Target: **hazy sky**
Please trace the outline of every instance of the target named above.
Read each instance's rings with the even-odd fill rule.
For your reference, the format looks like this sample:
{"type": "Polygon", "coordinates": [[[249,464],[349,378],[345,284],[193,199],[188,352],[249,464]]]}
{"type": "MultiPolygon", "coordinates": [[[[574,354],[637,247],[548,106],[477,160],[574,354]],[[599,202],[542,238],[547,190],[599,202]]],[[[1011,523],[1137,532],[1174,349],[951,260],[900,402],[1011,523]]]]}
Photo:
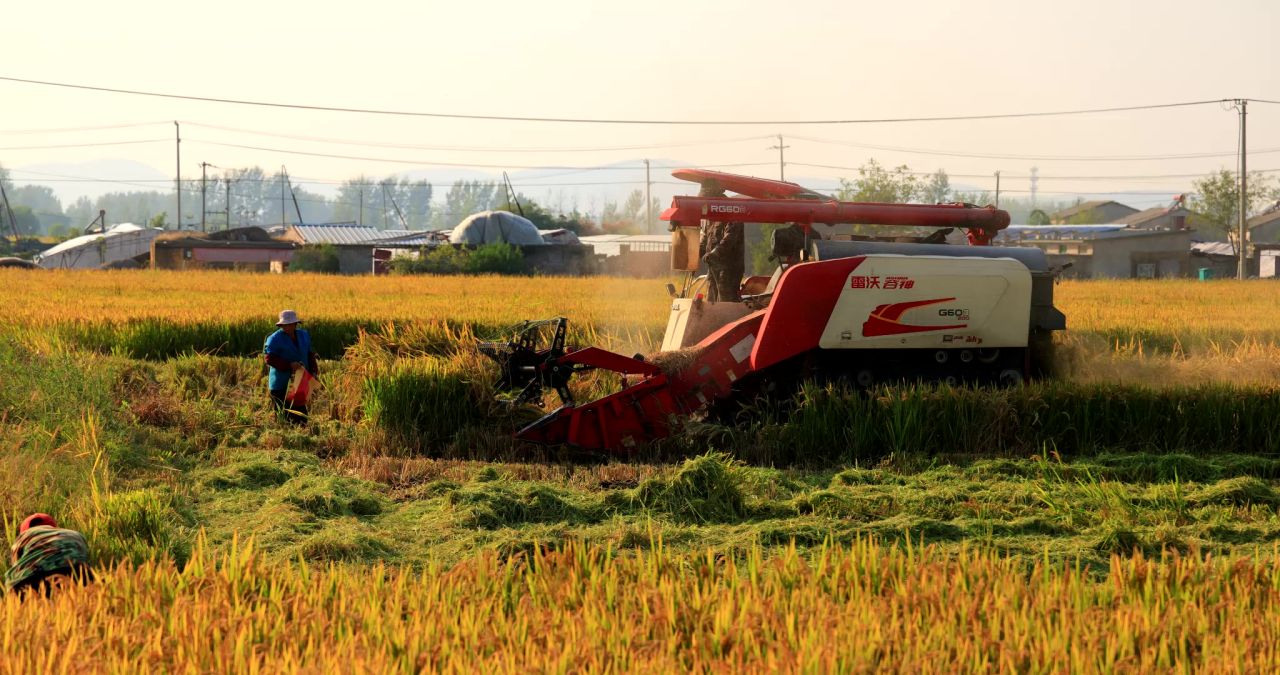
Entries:
{"type": "MultiPolygon", "coordinates": [[[[1000,113],[1150,104],[1241,97],[1280,99],[1280,3],[1274,0],[1007,2],[738,2],[654,0],[642,3],[487,0],[483,2],[254,2],[188,3],[129,0],[115,2],[9,2],[0,75],[122,88],[292,103],[495,115],[684,119],[831,119],[1000,113]]],[[[1151,191],[1153,204],[1190,185],[1184,178],[1086,180],[1072,177],[1194,174],[1234,165],[1234,157],[1124,161],[959,157],[876,150],[804,139],[974,154],[1033,156],[1142,156],[1234,151],[1238,139],[1235,113],[1218,105],[1061,118],[823,126],[635,126],[457,121],[282,110],[96,93],[0,82],[0,160],[20,182],[39,178],[20,169],[81,164],[103,158],[136,160],[173,175],[173,141],[129,145],[19,150],[14,147],[172,139],[172,120],[183,120],[183,174],[198,176],[198,165],[288,167],[293,176],[335,180],[358,174],[383,175],[444,163],[502,166],[590,166],[646,157],[679,159],[700,165],[760,163],[732,170],[772,177],[778,175],[772,134],[787,135],[788,175],[827,182],[854,172],[808,165],[858,166],[870,157],[919,170],[947,169],[958,183],[991,188],[993,170],[1003,170],[1005,190],[1027,190],[1029,167],[1039,166],[1041,192],[1151,191]],[[420,165],[327,158],[218,146],[215,142],[308,152],[420,161],[420,165]],[[577,152],[516,151],[705,142],[695,146],[577,152]],[[69,132],[15,132],[147,122],[160,125],[69,132]],[[356,142],[343,144],[251,134],[247,131],[356,142]]],[[[1280,169],[1280,104],[1250,106],[1251,169],[1280,169]]],[[[547,182],[638,180],[642,171],[584,171],[543,179],[547,182]]]]}

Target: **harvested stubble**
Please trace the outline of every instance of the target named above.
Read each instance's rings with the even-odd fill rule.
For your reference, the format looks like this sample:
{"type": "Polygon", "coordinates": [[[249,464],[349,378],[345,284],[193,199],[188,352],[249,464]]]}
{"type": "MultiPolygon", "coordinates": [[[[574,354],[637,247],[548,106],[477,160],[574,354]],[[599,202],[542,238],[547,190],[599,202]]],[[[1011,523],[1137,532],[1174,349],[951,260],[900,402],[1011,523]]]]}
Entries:
{"type": "Polygon", "coordinates": [[[144,672],[423,672],[859,672],[863,671],[928,672],[978,671],[1045,672],[1224,670],[1273,673],[1280,665],[1280,574],[1273,554],[1230,562],[1193,555],[1156,562],[1141,557],[1111,558],[1112,574],[1104,581],[1072,565],[1019,562],[967,548],[949,556],[934,548],[886,547],[861,539],[847,548],[822,548],[807,558],[787,550],[766,559],[758,548],[740,557],[671,555],[659,545],[623,554],[580,545],[506,558],[484,555],[447,569],[435,565],[421,572],[392,568],[309,567],[268,564],[248,547],[233,551],[217,564],[202,551],[181,572],[165,562],[107,570],[93,586],[66,589],[48,601],[4,598],[0,626],[0,671],[53,673],[105,670],[144,672]]]}

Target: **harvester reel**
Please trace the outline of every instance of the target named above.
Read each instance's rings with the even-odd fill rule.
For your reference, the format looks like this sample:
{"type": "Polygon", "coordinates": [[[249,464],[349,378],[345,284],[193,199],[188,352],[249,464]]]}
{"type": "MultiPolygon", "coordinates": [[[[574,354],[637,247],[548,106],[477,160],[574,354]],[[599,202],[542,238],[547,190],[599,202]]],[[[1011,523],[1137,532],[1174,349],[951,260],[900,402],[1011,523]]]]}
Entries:
{"type": "Polygon", "coordinates": [[[529,404],[541,406],[545,389],[554,389],[565,406],[573,406],[574,402],[568,384],[574,373],[586,369],[558,363],[566,353],[565,340],[567,332],[567,319],[562,317],[556,319],[524,322],[511,339],[505,342],[495,341],[479,342],[478,349],[499,364],[500,376],[495,385],[499,400],[515,405],[529,404]],[[549,328],[551,336],[547,346],[541,344],[549,328]]]}

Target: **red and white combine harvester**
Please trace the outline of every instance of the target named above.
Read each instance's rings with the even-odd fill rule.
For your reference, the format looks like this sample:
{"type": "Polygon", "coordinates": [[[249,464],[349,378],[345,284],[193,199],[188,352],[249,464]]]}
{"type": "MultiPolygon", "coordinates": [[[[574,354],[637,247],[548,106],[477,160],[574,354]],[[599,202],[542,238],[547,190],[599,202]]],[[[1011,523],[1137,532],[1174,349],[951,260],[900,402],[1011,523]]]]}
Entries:
{"type": "Polygon", "coordinates": [[[498,389],[513,392],[516,403],[540,403],[545,389],[555,389],[563,405],[516,433],[523,440],[620,454],[675,432],[682,418],[733,405],[770,391],[790,392],[801,379],[844,380],[857,387],[902,380],[1016,385],[1036,372],[1039,352],[1051,343],[1051,332],[1065,328],[1065,318],[1053,305],[1054,271],[1038,248],[995,248],[988,244],[1009,222],[1007,211],[964,204],[925,205],[839,202],[791,183],[699,170],[678,170],[675,176],[703,184],[710,181],[740,197],[676,197],[662,216],[673,230],[673,269],[689,272],[683,290],[668,284],[672,309],[661,352],[649,357],[621,355],[598,348],[565,346],[567,321],[563,318],[527,323],[511,341],[480,345],[502,368],[498,389]],[[704,278],[696,276],[698,231],[704,221],[787,224],[803,233],[803,244],[770,276],[744,279],[741,302],[707,302],[699,291],[704,278]],[[939,228],[926,237],[824,239],[817,225],[860,224],[939,228]],[[573,375],[594,368],[624,375],[622,390],[589,403],[576,403],[567,386],[573,375]],[[968,245],[939,243],[954,228],[966,231],[968,245]]]}

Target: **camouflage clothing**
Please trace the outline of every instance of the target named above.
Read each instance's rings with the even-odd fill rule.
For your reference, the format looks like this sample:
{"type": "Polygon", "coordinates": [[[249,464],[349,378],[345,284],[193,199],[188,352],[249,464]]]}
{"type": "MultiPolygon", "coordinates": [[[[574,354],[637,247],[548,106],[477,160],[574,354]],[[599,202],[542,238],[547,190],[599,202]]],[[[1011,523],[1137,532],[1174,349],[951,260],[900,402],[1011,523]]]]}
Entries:
{"type": "Polygon", "coordinates": [[[740,302],[740,288],[745,268],[745,253],[743,223],[735,222],[712,222],[704,221],[700,250],[701,259],[708,265],[708,300],[712,302],[740,302]]]}
{"type": "Polygon", "coordinates": [[[37,526],[29,529],[16,539],[11,550],[10,567],[5,576],[5,588],[11,591],[39,583],[52,574],[72,574],[87,566],[88,560],[87,544],[83,536],[76,531],[45,526],[37,526]]]}

